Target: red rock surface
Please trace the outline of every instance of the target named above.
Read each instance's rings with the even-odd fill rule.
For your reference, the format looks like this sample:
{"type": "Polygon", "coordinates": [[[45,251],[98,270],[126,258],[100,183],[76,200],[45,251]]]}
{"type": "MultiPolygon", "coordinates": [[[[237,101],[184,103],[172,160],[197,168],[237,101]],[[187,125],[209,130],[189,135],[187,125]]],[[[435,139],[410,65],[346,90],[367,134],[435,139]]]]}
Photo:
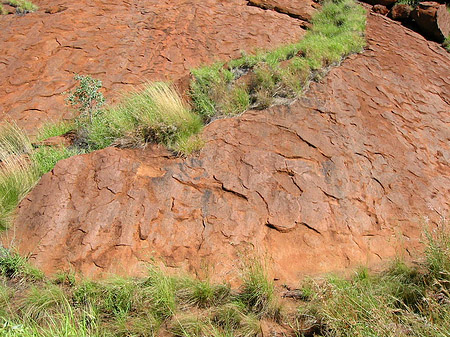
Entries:
{"type": "Polygon", "coordinates": [[[278,12],[286,14],[293,17],[301,19],[307,21],[311,20],[313,15],[320,6],[319,4],[311,0],[249,0],[249,4],[265,9],[274,10],[278,12]]]}
{"type": "Polygon", "coordinates": [[[184,160],[172,158],[162,149],[133,150],[107,149],[61,161],[37,186],[20,205],[16,225],[3,240],[15,243],[22,254],[31,254],[32,262],[48,273],[71,268],[91,276],[98,276],[111,272],[138,274],[152,258],[160,258],[169,265],[200,272],[205,265],[213,266],[215,279],[231,279],[240,268],[240,260],[251,254],[264,253],[275,277],[284,282],[295,282],[303,275],[342,270],[362,264],[376,266],[397,255],[407,256],[418,246],[426,216],[434,223],[443,215],[449,214],[450,163],[450,54],[437,44],[378,14],[369,14],[367,31],[368,47],[364,53],[352,56],[330,72],[321,84],[313,84],[305,98],[288,106],[280,106],[262,111],[250,111],[237,118],[216,120],[203,131],[206,144],[200,154],[184,160]]]}
{"type": "Polygon", "coordinates": [[[74,85],[73,78],[74,73],[89,74],[102,80],[109,98],[117,97],[120,91],[132,88],[149,80],[176,79],[187,74],[191,68],[218,60],[225,60],[239,56],[241,50],[251,51],[257,48],[270,49],[282,44],[299,40],[304,33],[300,21],[283,14],[250,6],[246,0],[207,0],[203,1],[187,0],[93,1],[45,0],[34,0],[41,10],[23,16],[9,15],[0,17],[0,119],[7,117],[16,120],[22,126],[31,131],[47,120],[71,116],[70,111],[65,107],[62,93],[74,85]]]}

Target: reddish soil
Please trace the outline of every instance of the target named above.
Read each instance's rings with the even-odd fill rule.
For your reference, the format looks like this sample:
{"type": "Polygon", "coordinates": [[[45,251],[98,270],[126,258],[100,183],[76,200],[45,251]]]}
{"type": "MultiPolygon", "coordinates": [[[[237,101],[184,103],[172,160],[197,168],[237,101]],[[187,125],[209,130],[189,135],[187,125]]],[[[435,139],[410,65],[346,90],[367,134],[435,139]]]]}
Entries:
{"type": "Polygon", "coordinates": [[[205,265],[214,270],[214,279],[232,279],[241,267],[241,261],[251,254],[263,254],[270,263],[275,279],[293,284],[303,275],[345,270],[360,265],[379,266],[398,255],[406,257],[420,247],[420,236],[427,217],[433,224],[450,211],[450,55],[439,45],[378,14],[369,14],[367,27],[368,48],[364,53],[350,57],[339,67],[333,69],[321,83],[313,84],[306,97],[288,106],[278,106],[262,111],[250,111],[237,118],[216,120],[203,131],[206,145],[198,155],[185,159],[174,159],[163,149],[152,147],[145,150],[123,150],[111,148],[61,161],[37,186],[20,205],[15,228],[8,232],[3,242],[14,242],[22,254],[32,254],[32,262],[49,274],[61,269],[73,269],[90,276],[101,276],[111,272],[135,275],[145,270],[145,262],[160,258],[169,265],[201,273],[205,265]]]}
{"type": "Polygon", "coordinates": [[[162,0],[102,1],[34,0],[41,10],[22,16],[12,15],[0,16],[0,119],[7,118],[15,120],[28,131],[32,131],[49,119],[69,118],[73,113],[65,106],[63,93],[74,86],[73,75],[77,73],[91,75],[103,81],[107,98],[117,98],[119,92],[133,88],[147,81],[169,79],[173,80],[188,74],[191,68],[218,60],[225,60],[238,57],[242,50],[250,52],[256,49],[270,49],[279,45],[299,40],[304,35],[303,22],[284,14],[248,5],[247,0],[229,0],[225,1],[211,0],[200,1],[190,0],[162,0]]]}

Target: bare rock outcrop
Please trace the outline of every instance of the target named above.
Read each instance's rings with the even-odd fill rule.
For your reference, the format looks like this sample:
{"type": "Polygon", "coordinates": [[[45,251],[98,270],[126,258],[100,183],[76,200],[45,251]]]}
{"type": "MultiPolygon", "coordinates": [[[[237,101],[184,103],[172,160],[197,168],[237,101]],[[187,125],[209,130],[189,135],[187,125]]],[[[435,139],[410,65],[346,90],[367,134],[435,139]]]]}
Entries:
{"type": "Polygon", "coordinates": [[[248,6],[247,0],[207,0],[203,1],[189,0],[159,0],[119,1],[81,0],[77,1],[63,0],[54,1],[44,0],[34,0],[41,10],[23,16],[9,15],[0,17],[0,118],[10,118],[29,131],[33,131],[41,124],[51,119],[67,118],[72,116],[72,112],[65,106],[63,92],[74,86],[73,73],[89,74],[103,81],[106,96],[111,100],[119,96],[119,92],[131,89],[150,80],[175,80],[188,74],[192,68],[219,60],[239,57],[242,50],[250,52],[256,49],[270,49],[282,44],[298,41],[304,34],[301,21],[275,11],[266,11],[258,7],[248,6]]]}
{"type": "Polygon", "coordinates": [[[368,47],[364,53],[350,57],[340,67],[333,69],[321,83],[314,84],[304,98],[288,106],[278,106],[262,111],[248,111],[240,117],[213,121],[204,131],[205,146],[198,155],[184,159],[171,157],[164,149],[153,147],[143,150],[107,149],[61,161],[52,172],[48,173],[20,205],[15,225],[3,239],[5,244],[13,242],[22,254],[31,254],[31,261],[48,273],[71,268],[91,276],[99,276],[111,272],[137,275],[145,269],[145,262],[158,257],[170,266],[183,268],[200,273],[206,264],[214,268],[213,278],[230,279],[240,267],[240,259],[254,253],[264,254],[271,266],[275,278],[285,282],[296,282],[301,275],[342,270],[362,264],[376,266],[399,254],[405,256],[420,246],[420,237],[425,215],[432,223],[450,210],[450,56],[437,44],[380,15],[369,14],[367,31],[368,47]]]}

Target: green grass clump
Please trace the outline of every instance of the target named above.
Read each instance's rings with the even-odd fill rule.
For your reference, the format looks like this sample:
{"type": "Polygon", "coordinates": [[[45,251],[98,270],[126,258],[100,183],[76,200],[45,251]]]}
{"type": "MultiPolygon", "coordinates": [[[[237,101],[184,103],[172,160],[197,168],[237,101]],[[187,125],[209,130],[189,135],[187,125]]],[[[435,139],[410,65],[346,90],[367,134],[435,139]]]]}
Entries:
{"type": "Polygon", "coordinates": [[[270,52],[259,52],[254,55],[248,55],[244,54],[241,58],[228,62],[228,64],[218,63],[191,71],[194,77],[191,83],[191,95],[195,110],[207,122],[219,116],[235,115],[249,108],[266,108],[279,99],[292,99],[301,94],[307,85],[308,81],[316,77],[316,73],[330,65],[339,63],[344,57],[352,53],[361,51],[365,44],[364,32],[366,21],[365,10],[351,0],[330,0],[324,2],[322,9],[314,17],[312,21],[312,27],[300,42],[280,47],[270,52]],[[239,81],[243,75],[251,77],[246,81],[239,81]]]}
{"type": "Polygon", "coordinates": [[[142,91],[134,93],[126,97],[120,104],[97,111],[89,122],[84,125],[87,141],[92,149],[98,149],[113,145],[140,147],[150,142],[162,143],[172,150],[177,151],[188,141],[190,137],[196,134],[202,129],[203,125],[200,117],[190,111],[174,88],[165,83],[154,83],[146,86],[142,91]]]}
{"type": "Polygon", "coordinates": [[[32,267],[27,261],[27,259],[14,252],[12,252],[0,246],[0,276],[8,278],[14,278],[25,279],[31,281],[41,280],[43,278],[43,274],[37,269],[32,267]]]}
{"type": "Polygon", "coordinates": [[[11,222],[13,215],[15,209],[19,203],[37,182],[42,175],[50,171],[59,160],[81,153],[79,149],[73,148],[37,146],[33,145],[28,137],[17,125],[5,122],[0,127],[0,230],[6,229],[11,222]]]}
{"type": "Polygon", "coordinates": [[[39,8],[31,2],[26,0],[8,0],[6,1],[2,1],[3,3],[8,4],[16,8],[17,12],[22,13],[27,13],[36,11],[39,8]]]}
{"type": "Polygon", "coordinates": [[[36,169],[30,161],[27,156],[33,149],[31,142],[24,132],[22,132],[15,124],[5,123],[0,126],[0,229],[6,229],[17,205],[23,197],[27,194],[37,181],[38,177],[38,173],[36,169]]]}
{"type": "Polygon", "coordinates": [[[262,264],[255,260],[253,260],[247,265],[243,279],[243,283],[241,291],[239,295],[239,301],[243,303],[249,311],[260,316],[272,314],[275,307],[274,303],[275,295],[275,289],[274,284],[268,277],[266,270],[262,264]]]}
{"type": "Polygon", "coordinates": [[[200,308],[204,308],[213,306],[217,306],[228,301],[231,295],[231,288],[225,285],[214,285],[209,282],[209,280],[195,280],[191,278],[184,278],[186,279],[181,279],[178,285],[177,298],[178,303],[191,307],[195,306],[200,308]]]}
{"type": "Polygon", "coordinates": [[[42,146],[33,151],[30,156],[31,160],[34,164],[39,176],[41,176],[48,172],[52,170],[58,161],[77,155],[85,153],[80,149],[76,148],[58,147],[50,147],[42,146]]]}
{"type": "Polygon", "coordinates": [[[38,131],[38,134],[36,138],[37,141],[43,141],[50,138],[64,135],[65,134],[76,129],[76,124],[72,121],[61,121],[57,122],[52,122],[44,124],[38,131]]]}

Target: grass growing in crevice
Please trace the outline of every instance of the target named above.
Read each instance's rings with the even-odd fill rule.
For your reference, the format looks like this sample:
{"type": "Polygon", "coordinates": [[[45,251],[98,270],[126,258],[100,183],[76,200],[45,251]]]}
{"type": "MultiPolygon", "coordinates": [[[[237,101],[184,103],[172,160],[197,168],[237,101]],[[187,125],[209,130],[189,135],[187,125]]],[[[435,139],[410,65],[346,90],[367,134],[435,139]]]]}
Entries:
{"type": "Polygon", "coordinates": [[[243,55],[240,59],[232,60],[228,64],[218,63],[211,66],[200,68],[192,71],[194,78],[191,84],[191,95],[195,111],[203,117],[204,121],[208,122],[216,117],[236,115],[250,108],[265,108],[277,102],[285,102],[300,95],[307,86],[309,81],[321,76],[322,70],[331,65],[339,63],[348,54],[361,51],[365,44],[364,34],[366,17],[364,9],[351,0],[336,0],[334,1],[325,1],[321,10],[312,18],[312,27],[300,42],[278,48],[270,52],[261,52],[254,55],[243,55]]]}
{"type": "Polygon", "coordinates": [[[141,91],[130,94],[118,105],[99,110],[93,115],[90,121],[85,124],[87,142],[92,149],[98,149],[113,145],[118,145],[126,147],[141,147],[150,142],[162,143],[170,149],[177,151],[187,143],[190,137],[198,133],[203,127],[201,119],[190,110],[173,87],[164,82],[149,84],[141,91]]]}
{"type": "Polygon", "coordinates": [[[393,337],[424,336],[450,336],[450,233],[447,224],[425,234],[426,245],[425,259],[415,266],[410,266],[399,260],[394,261],[385,271],[375,274],[362,267],[349,279],[332,276],[322,279],[302,280],[299,299],[286,302],[280,298],[281,290],[275,287],[260,263],[253,259],[247,263],[240,288],[232,289],[228,284],[214,284],[206,280],[198,280],[182,275],[170,275],[158,267],[151,267],[147,276],[139,279],[123,278],[113,278],[102,281],[77,280],[70,274],[60,274],[54,279],[43,278],[37,271],[31,272],[26,260],[6,250],[0,251],[0,335],[13,337],[20,336],[147,336],[220,337],[253,337],[262,335],[262,324],[284,329],[286,336],[348,337],[361,336],[393,337]],[[278,302],[289,306],[282,311],[278,302]],[[276,316],[271,308],[278,308],[276,316]]]}

